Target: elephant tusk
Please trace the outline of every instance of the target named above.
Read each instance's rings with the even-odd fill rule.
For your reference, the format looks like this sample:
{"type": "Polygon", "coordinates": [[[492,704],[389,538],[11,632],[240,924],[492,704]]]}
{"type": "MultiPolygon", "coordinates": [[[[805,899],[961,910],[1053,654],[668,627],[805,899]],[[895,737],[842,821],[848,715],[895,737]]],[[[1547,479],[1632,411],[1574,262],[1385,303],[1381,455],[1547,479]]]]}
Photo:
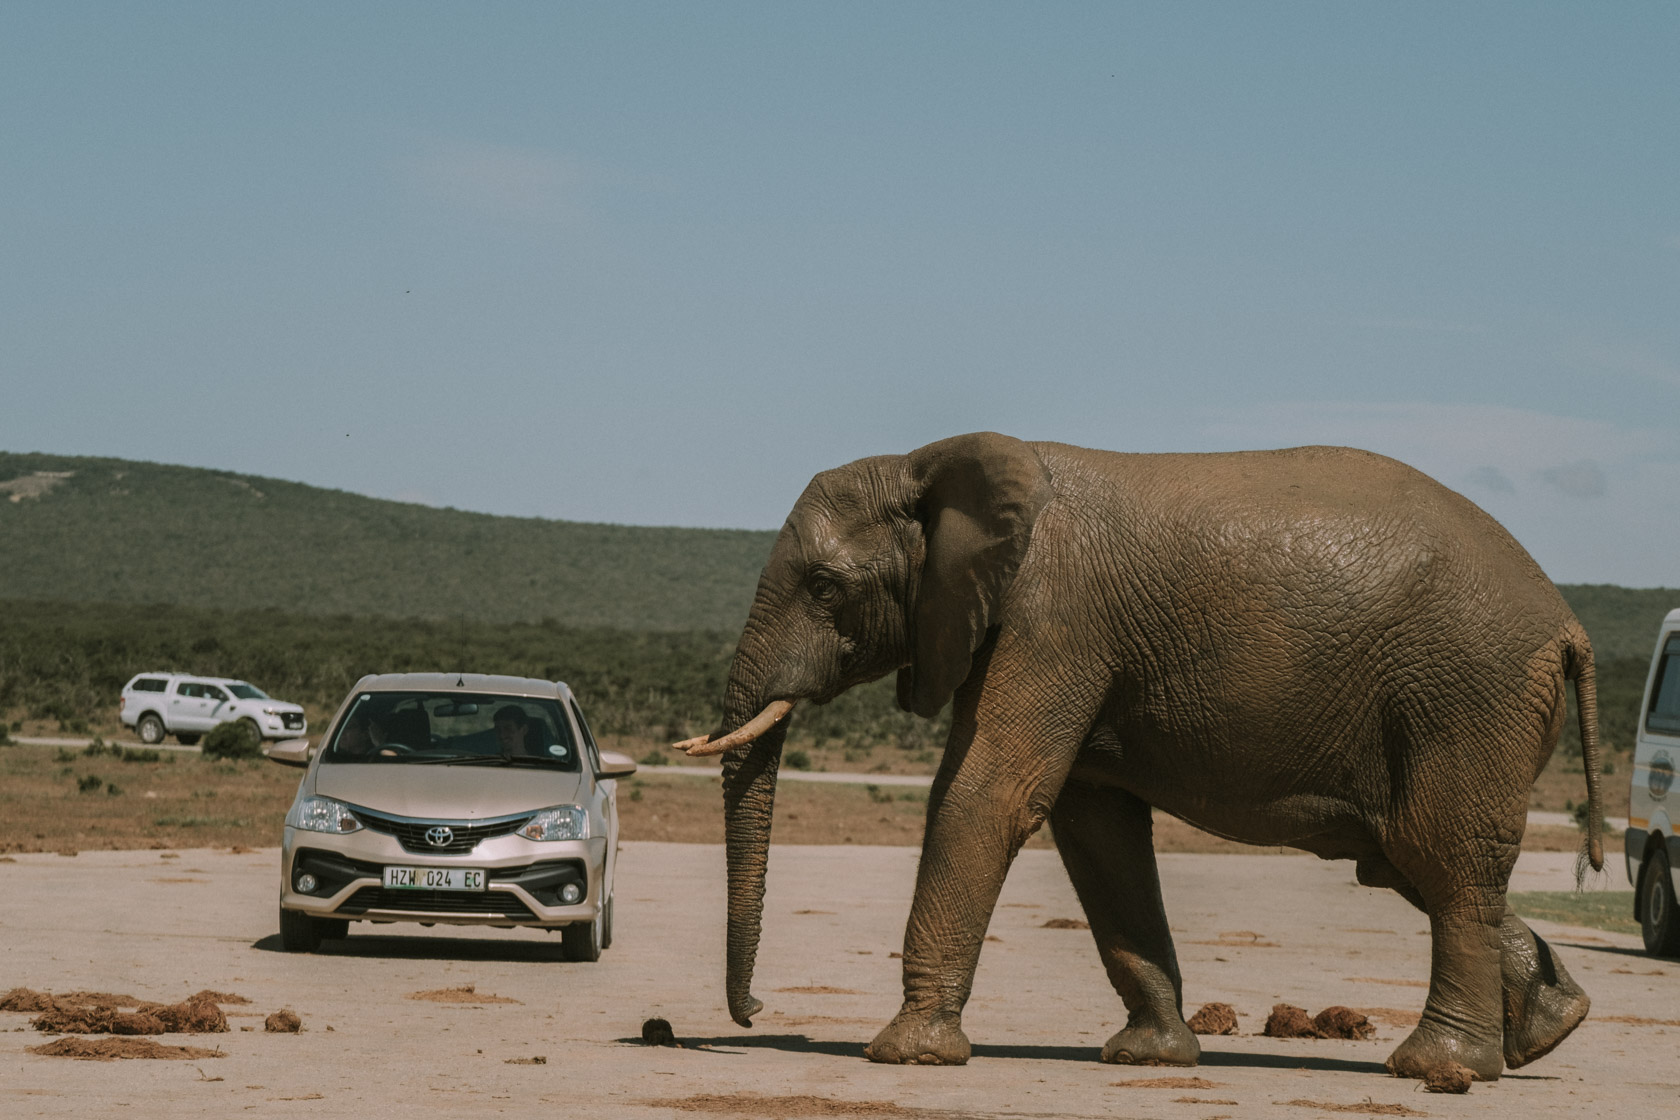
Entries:
{"type": "Polygon", "coordinates": [[[777,700],[771,702],[753,719],[722,738],[712,740],[705,736],[696,737],[673,744],[674,749],[682,750],[691,757],[701,757],[719,754],[732,748],[752,742],[783,718],[794,708],[794,701],[777,700]]]}

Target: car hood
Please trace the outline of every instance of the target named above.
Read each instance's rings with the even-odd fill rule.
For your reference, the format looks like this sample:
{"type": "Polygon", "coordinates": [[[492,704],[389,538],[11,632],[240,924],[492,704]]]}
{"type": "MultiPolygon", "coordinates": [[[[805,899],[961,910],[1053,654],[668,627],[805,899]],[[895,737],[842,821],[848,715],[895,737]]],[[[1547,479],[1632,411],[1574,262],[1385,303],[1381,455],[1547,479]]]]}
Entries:
{"type": "Polygon", "coordinates": [[[520,767],[462,766],[413,764],[328,764],[316,768],[315,793],[379,812],[414,818],[465,820],[493,818],[577,801],[582,774],[520,767]]]}

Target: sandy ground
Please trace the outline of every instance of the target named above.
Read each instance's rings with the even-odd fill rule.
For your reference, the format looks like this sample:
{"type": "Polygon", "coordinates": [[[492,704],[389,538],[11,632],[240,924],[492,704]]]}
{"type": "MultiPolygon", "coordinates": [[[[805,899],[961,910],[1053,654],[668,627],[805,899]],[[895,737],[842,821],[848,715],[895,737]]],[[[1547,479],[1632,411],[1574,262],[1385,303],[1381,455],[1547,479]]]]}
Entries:
{"type": "MultiPolygon", "coordinates": [[[[1372,1114],[1497,1117],[1648,1115],[1671,1106],[1680,1085],[1673,1058],[1680,1027],[1611,1021],[1613,1016],[1680,1019],[1680,964],[1650,960],[1630,937],[1536,923],[1595,1000],[1593,1016],[1552,1056],[1462,1097],[1436,1096],[1385,1075],[1380,1064],[1423,1002],[1428,953],[1425,920],[1393,895],[1355,886],[1350,865],[1246,855],[1164,855],[1160,863],[1186,981],[1186,1008],[1219,999],[1238,1009],[1241,1035],[1204,1039],[1204,1063],[1195,1071],[1102,1066],[1095,1054],[1124,1016],[1084,931],[1043,928],[1046,920],[1080,914],[1054,852],[1023,851],[998,906],[965,1021],[976,1055],[966,1068],[883,1067],[863,1061],[860,1050],[899,1005],[899,948],[917,857],[912,848],[776,847],[755,991],[768,1005],[751,1031],[734,1027],[722,1008],[722,850],[713,846],[637,842],[622,846],[616,944],[597,965],[561,963],[557,938],[534,932],[353,925],[351,938],[316,956],[281,953],[275,927],[277,851],[20,855],[0,865],[0,988],[99,989],[170,1002],[207,987],[249,997],[250,1007],[229,1006],[231,1034],[160,1037],[164,1043],[219,1047],[226,1057],[193,1061],[76,1061],[27,1053],[44,1040],[20,1013],[0,1013],[0,1114],[11,1116],[443,1116],[517,1114],[537,1105],[581,1116],[1226,1117],[1372,1114]],[[1284,1000],[1314,1012],[1336,1003],[1370,1011],[1380,1027],[1375,1041],[1280,1041],[1256,1036],[1271,1005],[1284,1000]],[[443,1003],[410,999],[413,993],[468,985],[515,1003],[443,1003]],[[670,1020],[682,1049],[641,1046],[640,1026],[651,1015],[670,1020]],[[284,1006],[302,1016],[303,1034],[265,1034],[261,1017],[284,1006]],[[1137,1086],[1160,1077],[1199,1077],[1206,1085],[1137,1086]]],[[[1571,855],[1525,854],[1512,889],[1568,889],[1571,855]]]]}

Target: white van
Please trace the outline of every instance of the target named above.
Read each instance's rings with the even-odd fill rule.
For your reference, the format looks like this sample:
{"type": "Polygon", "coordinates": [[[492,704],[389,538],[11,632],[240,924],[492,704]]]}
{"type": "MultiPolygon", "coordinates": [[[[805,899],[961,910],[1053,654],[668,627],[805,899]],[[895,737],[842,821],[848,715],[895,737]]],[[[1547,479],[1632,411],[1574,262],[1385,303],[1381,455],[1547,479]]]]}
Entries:
{"type": "Polygon", "coordinates": [[[1641,922],[1645,946],[1653,955],[1680,956],[1680,915],[1676,903],[1676,868],[1680,866],[1680,841],[1675,834],[1680,821],[1673,785],[1680,756],[1680,610],[1673,610],[1664,618],[1652,660],[1639,721],[1631,780],[1629,826],[1625,835],[1626,866],[1630,882],[1635,886],[1635,915],[1641,922]]]}

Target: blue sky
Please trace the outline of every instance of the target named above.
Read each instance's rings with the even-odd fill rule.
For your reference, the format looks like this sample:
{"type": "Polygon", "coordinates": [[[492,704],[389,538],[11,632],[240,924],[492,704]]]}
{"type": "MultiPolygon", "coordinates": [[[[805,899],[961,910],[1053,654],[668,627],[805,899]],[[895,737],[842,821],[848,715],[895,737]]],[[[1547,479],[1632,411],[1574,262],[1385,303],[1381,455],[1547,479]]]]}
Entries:
{"type": "Polygon", "coordinates": [[[1680,4],[1558,4],[117,4],[0,6],[0,448],[128,457],[208,466],[486,512],[652,524],[774,528],[814,471],[980,428],[1120,450],[1224,450],[1325,442],[1367,447],[1407,460],[1485,505],[1558,580],[1680,587],[1680,4]]]}

